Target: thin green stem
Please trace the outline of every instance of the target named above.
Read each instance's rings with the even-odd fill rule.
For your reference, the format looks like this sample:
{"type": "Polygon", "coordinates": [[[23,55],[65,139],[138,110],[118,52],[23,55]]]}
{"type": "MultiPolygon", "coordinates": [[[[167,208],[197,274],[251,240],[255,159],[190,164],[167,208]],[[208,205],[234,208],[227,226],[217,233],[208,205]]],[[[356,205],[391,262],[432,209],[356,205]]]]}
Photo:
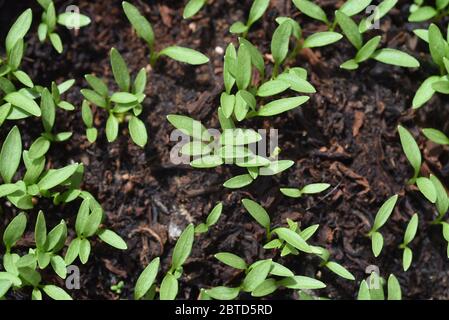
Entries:
{"type": "Polygon", "coordinates": [[[153,68],[154,67],[159,57],[159,53],[153,50],[151,50],[150,57],[150,64],[153,68]]]}
{"type": "Polygon", "coordinates": [[[272,77],[274,79],[278,76],[279,72],[279,64],[277,63],[276,62],[273,68],[272,77]]]}

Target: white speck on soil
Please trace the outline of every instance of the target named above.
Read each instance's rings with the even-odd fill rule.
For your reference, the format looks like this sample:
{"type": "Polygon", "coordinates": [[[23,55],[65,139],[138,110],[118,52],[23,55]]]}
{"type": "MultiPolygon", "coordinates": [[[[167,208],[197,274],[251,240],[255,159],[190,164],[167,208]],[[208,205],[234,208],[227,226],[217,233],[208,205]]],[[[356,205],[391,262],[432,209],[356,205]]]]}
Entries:
{"type": "Polygon", "coordinates": [[[224,49],[222,47],[218,46],[215,48],[215,52],[220,55],[223,55],[224,53],[224,49]]]}
{"type": "Polygon", "coordinates": [[[176,239],[181,235],[182,231],[182,229],[177,225],[171,221],[170,220],[168,231],[169,237],[172,239],[176,239]]]}

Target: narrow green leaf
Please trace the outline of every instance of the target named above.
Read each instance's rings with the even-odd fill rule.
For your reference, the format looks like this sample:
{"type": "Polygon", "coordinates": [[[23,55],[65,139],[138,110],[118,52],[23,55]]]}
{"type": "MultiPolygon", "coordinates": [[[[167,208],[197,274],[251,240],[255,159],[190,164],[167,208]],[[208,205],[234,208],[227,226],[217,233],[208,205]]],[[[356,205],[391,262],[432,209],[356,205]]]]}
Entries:
{"type": "Polygon", "coordinates": [[[188,19],[192,17],[200,11],[202,7],[206,4],[206,0],[189,0],[184,9],[183,13],[183,17],[184,19],[188,19]]]}
{"type": "Polygon", "coordinates": [[[249,48],[245,44],[241,44],[238,50],[237,55],[237,65],[238,71],[235,75],[237,86],[240,90],[244,90],[250,85],[252,73],[251,75],[252,70],[251,55],[249,48]]]}
{"type": "Polygon", "coordinates": [[[25,95],[20,92],[12,92],[5,96],[4,99],[5,101],[10,103],[14,106],[15,106],[32,115],[39,117],[41,116],[41,110],[36,102],[29,97],[25,95]]]}
{"type": "Polygon", "coordinates": [[[381,39],[381,36],[376,36],[368,41],[358,52],[355,58],[356,63],[360,63],[367,60],[373,55],[379,44],[381,39]]]}
{"type": "Polygon", "coordinates": [[[89,240],[87,239],[82,239],[80,244],[79,255],[80,260],[82,264],[86,264],[88,261],[90,255],[91,249],[91,245],[89,240]]]}
{"type": "Polygon", "coordinates": [[[280,190],[282,194],[283,194],[288,197],[295,198],[300,198],[302,195],[302,193],[300,189],[294,188],[281,188],[280,190]]]}
{"type": "Polygon", "coordinates": [[[250,174],[244,174],[243,175],[239,175],[232,178],[226,181],[223,185],[226,188],[233,189],[237,189],[242,188],[250,184],[254,181],[250,174]]]}
{"type": "Polygon", "coordinates": [[[330,184],[324,183],[314,183],[316,184],[311,184],[307,185],[301,189],[301,192],[304,194],[313,194],[320,193],[326,190],[330,187],[330,184]]]}
{"type": "Polygon", "coordinates": [[[401,126],[398,126],[398,130],[403,150],[407,158],[414,170],[414,175],[410,182],[410,183],[414,183],[419,174],[421,167],[422,159],[420,150],[418,145],[411,133],[408,130],[401,126]]]}
{"type": "Polygon", "coordinates": [[[372,240],[371,238],[372,244],[372,250],[375,257],[378,257],[382,250],[383,246],[383,236],[378,232],[374,232],[372,235],[372,240]]]}
{"type": "Polygon", "coordinates": [[[260,168],[259,173],[260,176],[270,176],[275,175],[287,170],[288,169],[294,165],[294,161],[288,160],[280,160],[278,161],[273,161],[267,166],[260,168]]]}
{"type": "Polygon", "coordinates": [[[173,46],[163,49],[158,55],[164,55],[169,57],[174,60],[192,65],[199,65],[204,64],[209,62],[209,58],[203,54],[195,50],[188,48],[177,46],[173,46]]]}
{"type": "Polygon", "coordinates": [[[112,142],[116,140],[118,135],[119,128],[119,124],[118,120],[115,116],[115,115],[111,113],[108,118],[106,124],[106,134],[108,142],[112,142]]]}
{"type": "Polygon", "coordinates": [[[122,3],[122,5],[125,13],[128,19],[136,31],[139,37],[143,38],[147,43],[152,50],[154,43],[154,33],[150,23],[148,21],[139,11],[135,6],[126,1],[122,3]]]}
{"type": "Polygon", "coordinates": [[[5,245],[7,249],[9,249],[13,247],[18,240],[22,237],[24,232],[26,228],[27,220],[26,214],[22,212],[14,218],[8,225],[4,232],[3,237],[3,242],[5,245]]]}
{"type": "Polygon", "coordinates": [[[263,297],[268,295],[276,291],[278,287],[275,279],[266,279],[254,289],[251,295],[254,297],[263,297]]]}
{"type": "Polygon", "coordinates": [[[215,258],[225,264],[233,268],[242,270],[246,270],[247,266],[246,262],[241,258],[234,254],[226,252],[223,252],[215,254],[215,258]]]}
{"type": "Polygon", "coordinates": [[[362,280],[358,293],[357,300],[371,300],[369,287],[366,281],[364,280],[362,280]]]}
{"type": "Polygon", "coordinates": [[[270,0],[254,0],[254,1],[250,9],[249,17],[248,20],[247,25],[250,26],[255,22],[261,18],[266,11],[270,3],[270,0]]]}
{"type": "Polygon", "coordinates": [[[336,274],[343,278],[353,281],[355,280],[355,277],[345,268],[341,265],[335,262],[334,262],[331,261],[326,264],[326,267],[336,274]]]}
{"type": "Polygon", "coordinates": [[[185,134],[194,138],[198,140],[205,141],[209,141],[211,137],[206,128],[198,121],[186,116],[174,115],[168,115],[167,118],[170,123],[176,128],[180,130],[185,134]]]}
{"type": "Polygon", "coordinates": [[[347,0],[339,10],[341,12],[342,12],[348,16],[353,16],[358,14],[364,10],[371,4],[372,0],[347,0]]]}
{"type": "Polygon", "coordinates": [[[417,186],[420,191],[431,203],[435,203],[437,199],[437,193],[435,188],[434,185],[430,179],[423,177],[418,177],[416,181],[417,186]]]}
{"type": "Polygon", "coordinates": [[[220,286],[222,287],[217,287],[207,290],[206,291],[207,294],[214,299],[219,300],[233,300],[238,297],[240,290],[240,288],[231,288],[220,286]]]}
{"type": "Polygon", "coordinates": [[[413,257],[413,253],[411,249],[407,247],[405,247],[403,253],[403,270],[406,271],[410,268],[412,261],[413,257]]]}
{"type": "Polygon", "coordinates": [[[72,299],[68,293],[66,292],[61,288],[54,285],[46,285],[42,287],[42,290],[51,298],[55,300],[72,300],[72,299]]]}
{"type": "Polygon", "coordinates": [[[10,52],[17,42],[23,39],[29,30],[31,26],[32,20],[32,9],[28,9],[22,13],[17,19],[13,25],[10,29],[7,35],[5,42],[6,52],[10,52]]]}
{"type": "Polygon", "coordinates": [[[99,78],[93,75],[85,75],[85,78],[88,83],[92,88],[94,90],[99,94],[104,97],[107,97],[109,93],[109,90],[105,83],[99,78]]]}
{"type": "Polygon", "coordinates": [[[98,234],[99,238],[111,246],[120,250],[127,250],[127,247],[128,248],[126,243],[119,235],[112,231],[111,230],[103,229],[98,234]]]}
{"type": "Polygon", "coordinates": [[[261,108],[258,112],[258,116],[272,116],[277,115],[282,113],[296,108],[307,102],[311,98],[307,96],[300,96],[298,97],[286,98],[273,101],[267,104],[261,108]]]}
{"type": "Polygon", "coordinates": [[[223,204],[220,202],[212,209],[207,218],[206,221],[207,226],[210,227],[216,224],[221,215],[223,208],[223,204]]]}
{"type": "Polygon", "coordinates": [[[150,264],[146,267],[137,280],[134,291],[134,296],[135,300],[139,300],[145,296],[148,291],[149,291],[155,280],[159,269],[160,262],[160,258],[158,257],[153,259],[150,264]]]}
{"type": "Polygon", "coordinates": [[[63,261],[62,257],[56,255],[56,256],[51,257],[51,265],[53,269],[58,276],[63,279],[65,279],[67,275],[67,267],[64,260],[63,261]]]}
{"type": "Polygon", "coordinates": [[[390,197],[381,207],[378,211],[375,218],[372,229],[373,231],[377,231],[379,229],[385,224],[392,213],[398,199],[398,195],[393,195],[395,196],[390,197]]]}
{"type": "Polygon", "coordinates": [[[160,300],[175,300],[176,297],[178,292],[178,281],[172,274],[168,273],[167,273],[163,279],[161,284],[160,291],[160,300]]]}
{"type": "Polygon", "coordinates": [[[249,271],[242,283],[242,289],[247,292],[251,292],[255,290],[267,277],[269,273],[271,268],[272,262],[271,260],[265,260],[249,271]]]}
{"type": "Polygon", "coordinates": [[[303,13],[308,16],[312,18],[323,22],[328,23],[328,20],[326,14],[321,7],[314,3],[310,1],[306,0],[293,0],[294,5],[303,13]]]}
{"type": "Polygon", "coordinates": [[[53,98],[51,94],[47,88],[45,88],[42,93],[41,98],[42,123],[46,132],[51,132],[54,125],[56,115],[55,112],[55,104],[53,98]]]}
{"type": "Polygon", "coordinates": [[[273,34],[271,45],[271,52],[274,60],[277,65],[281,65],[286,58],[288,53],[289,43],[290,36],[292,35],[292,26],[289,21],[285,21],[277,27],[273,34]]]}
{"type": "Polygon", "coordinates": [[[119,52],[114,48],[112,48],[110,54],[110,60],[114,77],[121,91],[128,92],[130,88],[130,76],[128,68],[123,58],[119,52]]]}
{"type": "Polygon", "coordinates": [[[277,236],[281,239],[285,241],[292,246],[297,249],[304,252],[308,253],[312,253],[312,249],[311,248],[301,236],[295,232],[289,229],[285,228],[278,228],[272,231],[279,235],[277,236]]]}
{"type": "Polygon", "coordinates": [[[279,284],[277,285],[282,286],[290,289],[303,290],[312,290],[325,288],[326,286],[324,283],[318,280],[309,277],[301,276],[293,276],[295,277],[285,278],[277,283],[279,284]]]}
{"type": "Polygon", "coordinates": [[[373,58],[378,61],[387,64],[403,67],[412,68],[416,68],[420,66],[419,61],[412,56],[404,52],[394,49],[389,48],[385,48],[377,51],[374,53],[373,58]]]}
{"type": "Polygon", "coordinates": [[[5,183],[10,183],[16,172],[19,166],[22,154],[22,144],[21,135],[19,129],[15,125],[8,134],[2,146],[0,153],[0,173],[5,183]]]}
{"type": "Polygon", "coordinates": [[[249,28],[245,24],[240,21],[237,21],[231,25],[230,30],[229,28],[230,33],[234,34],[238,34],[242,33],[247,32],[249,28]]]}
{"type": "Polygon", "coordinates": [[[388,279],[388,285],[387,283],[388,289],[388,300],[401,300],[402,298],[401,290],[399,282],[396,277],[392,274],[391,274],[388,279]]]}
{"type": "Polygon", "coordinates": [[[50,141],[43,137],[39,137],[31,146],[28,152],[28,157],[32,160],[43,157],[48,151],[50,147],[50,141]]]}
{"type": "Polygon", "coordinates": [[[39,211],[35,227],[35,239],[37,248],[44,248],[47,238],[47,231],[45,219],[44,215],[42,211],[39,211]]]}
{"type": "Polygon", "coordinates": [[[413,109],[417,109],[421,107],[432,98],[432,97],[435,93],[435,91],[432,87],[432,85],[438,81],[440,81],[441,77],[437,76],[431,76],[425,80],[417,90],[412,103],[413,107],[413,109]]]}
{"type": "Polygon", "coordinates": [[[61,54],[63,51],[63,44],[61,39],[59,35],[55,33],[51,33],[49,36],[50,41],[52,45],[59,54],[61,54]]]}
{"type": "Polygon", "coordinates": [[[363,40],[362,35],[359,31],[358,27],[354,21],[347,15],[344,13],[340,11],[336,11],[335,16],[336,16],[336,20],[338,24],[342,30],[345,35],[354,47],[358,50],[360,50],[363,45],[363,40]]]}
{"type": "Polygon", "coordinates": [[[78,168],[79,164],[73,164],[60,169],[52,170],[48,171],[48,172],[38,183],[39,189],[42,190],[48,190],[61,184],[68,179],[75,173],[78,168]]]}
{"type": "Polygon", "coordinates": [[[407,245],[411,242],[412,242],[416,234],[418,226],[418,223],[419,221],[417,213],[415,213],[412,217],[407,226],[404,237],[404,244],[407,245]]]}
{"type": "Polygon", "coordinates": [[[139,146],[143,148],[146,144],[148,139],[147,131],[144,123],[138,118],[134,116],[132,116],[129,122],[129,129],[132,140],[139,146]]]}
{"type": "Polygon", "coordinates": [[[337,42],[342,39],[343,35],[339,34],[341,33],[327,31],[325,32],[318,32],[313,34],[307,38],[305,40],[303,46],[305,48],[310,48],[321,47],[329,45],[337,42]]]}
{"type": "Polygon", "coordinates": [[[189,256],[191,252],[193,244],[194,238],[194,227],[191,223],[182,233],[177,242],[173,251],[172,262],[172,270],[175,270],[181,267],[185,262],[189,256]]]}
{"type": "Polygon", "coordinates": [[[290,88],[290,84],[288,82],[280,80],[272,80],[268,81],[263,84],[258,88],[257,95],[261,97],[267,97],[275,95],[283,92],[289,88],[290,88]]]}
{"type": "Polygon", "coordinates": [[[417,9],[417,10],[410,14],[409,18],[407,19],[411,22],[419,22],[428,20],[432,18],[437,15],[437,11],[433,8],[430,6],[424,6],[417,9]]]}
{"type": "Polygon", "coordinates": [[[243,199],[242,202],[245,208],[256,221],[263,227],[267,230],[270,230],[270,218],[268,214],[264,208],[254,201],[249,199],[243,199]]]}

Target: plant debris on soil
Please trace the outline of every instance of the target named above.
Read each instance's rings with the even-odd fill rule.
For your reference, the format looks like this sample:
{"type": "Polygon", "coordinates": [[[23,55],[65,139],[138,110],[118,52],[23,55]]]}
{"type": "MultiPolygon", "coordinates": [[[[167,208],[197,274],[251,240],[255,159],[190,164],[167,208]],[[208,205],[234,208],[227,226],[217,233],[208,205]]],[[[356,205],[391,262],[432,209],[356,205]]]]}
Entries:
{"type": "MultiPolygon", "coordinates": [[[[132,299],[134,285],[139,274],[154,257],[161,256],[161,270],[167,271],[173,247],[182,230],[190,223],[201,223],[217,202],[222,201],[225,208],[218,224],[195,241],[192,254],[185,264],[178,299],[196,299],[201,288],[238,284],[242,277],[240,273],[216,261],[213,255],[221,251],[233,252],[250,262],[269,257],[260,244],[265,232],[244,210],[240,199],[251,198],[267,208],[274,225],[280,226],[288,217],[304,226],[319,224],[321,228],[311,241],[330,250],[333,259],[354,274],[358,281],[347,281],[320,267],[318,258],[289,256],[280,261],[296,273],[316,278],[328,284],[319,294],[334,299],[355,299],[360,281],[367,277],[366,267],[378,266],[382,275],[394,274],[399,279],[405,299],[449,299],[449,271],[445,244],[438,227],[430,225],[434,210],[417,192],[405,184],[413,172],[403,153],[396,128],[401,123],[417,133],[417,123],[449,131],[447,99],[437,96],[415,116],[410,106],[414,93],[426,76],[424,69],[402,69],[371,61],[364,63],[357,71],[349,72],[338,67],[354,55],[354,50],[346,40],[331,47],[306,51],[290,64],[306,68],[317,91],[305,106],[281,116],[259,122],[260,127],[279,129],[281,157],[295,161],[295,166],[277,177],[263,177],[250,187],[235,191],[224,189],[223,182],[239,172],[236,168],[221,167],[210,170],[195,170],[187,166],[171,164],[170,157],[172,127],[165,118],[169,114],[184,114],[201,121],[211,128],[219,128],[216,112],[222,90],[223,53],[228,43],[238,40],[228,31],[231,24],[247,16],[251,1],[214,0],[192,19],[182,20],[183,1],[138,1],[134,2],[153,25],[160,49],[177,43],[204,52],[210,59],[209,64],[193,67],[162,58],[150,72],[142,116],[149,133],[149,142],[143,151],[131,142],[126,132],[113,143],[107,142],[102,124],[107,120],[102,112],[96,112],[94,121],[99,129],[99,139],[93,144],[87,142],[80,112],[64,113],[56,124],[59,131],[74,131],[70,141],[53,145],[47,157],[53,167],[63,166],[73,161],[85,164],[84,190],[91,192],[101,204],[107,216],[106,225],[126,239],[128,250],[120,253],[97,240],[93,245],[93,255],[87,264],[81,267],[81,289],[69,291],[74,299],[132,299]],[[383,232],[386,247],[377,259],[372,256],[370,239],[366,236],[381,204],[394,193],[402,196],[383,232]],[[420,227],[413,245],[414,261],[408,273],[402,271],[402,251],[398,250],[408,221],[415,212],[420,216],[420,227]],[[300,187],[313,182],[326,182],[333,186],[323,194],[297,199],[285,198],[279,191],[280,187],[300,187]],[[121,280],[126,284],[119,296],[109,288],[121,280]]],[[[86,86],[84,75],[92,73],[113,83],[108,54],[112,46],[121,52],[133,73],[144,67],[149,68],[148,49],[133,31],[117,0],[85,1],[76,1],[82,13],[93,19],[91,25],[76,32],[62,31],[64,53],[60,56],[47,44],[41,44],[35,33],[28,34],[24,68],[36,83],[44,85],[73,78],[77,82],[65,99],[79,107],[83,101],[79,90],[86,86]]],[[[428,58],[427,50],[417,39],[407,21],[409,1],[402,1],[382,20],[381,29],[372,32],[382,35],[382,43],[388,47],[401,49],[424,61],[428,58]]],[[[289,16],[301,21],[306,36],[320,29],[319,24],[303,17],[290,1],[276,0],[261,20],[253,26],[248,39],[267,55],[277,16],[289,16]]],[[[420,145],[424,155],[424,169],[436,175],[449,187],[449,152],[421,139],[420,145]]],[[[8,27],[25,8],[40,10],[34,1],[0,1],[0,38],[4,40],[8,27]]],[[[62,217],[73,223],[77,208],[71,205],[55,206],[49,201],[42,200],[36,207],[45,211],[49,224],[57,223],[62,217]]],[[[20,121],[25,149],[40,135],[40,119],[20,121]]],[[[2,229],[17,212],[1,200],[2,229]]],[[[341,5],[341,0],[315,1],[330,13],[341,5]]],[[[294,299],[295,292],[282,290],[269,297],[278,299],[294,299]]],[[[13,124],[7,123],[0,128],[2,142],[13,124]]],[[[61,8],[73,2],[62,0],[55,3],[61,8]]],[[[51,282],[64,284],[57,276],[51,276],[51,282]]],[[[14,292],[14,298],[21,299],[20,293],[14,292]]]]}

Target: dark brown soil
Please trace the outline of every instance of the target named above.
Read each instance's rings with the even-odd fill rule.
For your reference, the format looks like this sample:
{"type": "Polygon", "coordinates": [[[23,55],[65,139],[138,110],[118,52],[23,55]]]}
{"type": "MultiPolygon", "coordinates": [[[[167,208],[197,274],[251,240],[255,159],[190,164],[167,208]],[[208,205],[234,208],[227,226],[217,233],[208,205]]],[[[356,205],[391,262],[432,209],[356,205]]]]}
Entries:
{"type": "MultiPolygon", "coordinates": [[[[90,146],[85,137],[80,112],[61,113],[57,126],[60,130],[75,132],[71,140],[53,147],[49,154],[49,162],[56,167],[78,160],[86,165],[84,188],[96,196],[108,216],[107,225],[125,238],[130,249],[125,252],[117,252],[99,241],[95,242],[92,255],[87,265],[81,267],[82,277],[81,289],[70,292],[75,299],[107,299],[130,298],[137,277],[151,259],[160,255],[163,271],[168,268],[175,239],[171,235],[191,222],[200,223],[219,200],[226,205],[220,222],[208,233],[196,238],[193,252],[184,269],[179,298],[196,300],[200,288],[239,283],[239,274],[216,261],[212,256],[219,251],[232,251],[250,262],[267,256],[262,247],[263,232],[242,208],[240,199],[248,197],[260,202],[267,208],[275,224],[280,225],[289,217],[305,226],[320,224],[320,229],[312,242],[330,249],[333,259],[348,268],[357,278],[356,282],[346,281],[319,267],[319,261],[303,256],[284,258],[283,262],[297,273],[322,279],[329,286],[319,294],[334,299],[353,299],[369,265],[377,265],[384,276],[395,273],[407,299],[448,299],[449,264],[440,229],[429,226],[434,212],[416,191],[404,186],[412,172],[401,148],[396,129],[401,122],[419,136],[418,126],[432,125],[447,132],[449,126],[446,100],[440,96],[415,116],[411,110],[411,100],[416,89],[430,71],[427,50],[411,33],[412,26],[407,23],[408,1],[402,1],[382,23],[383,45],[409,51],[421,60],[424,67],[418,71],[396,68],[373,62],[364,63],[356,72],[342,71],[338,65],[355,55],[347,40],[328,48],[299,56],[292,64],[307,68],[318,91],[304,108],[261,123],[265,127],[279,128],[282,158],[295,160],[296,166],[276,178],[263,178],[250,187],[239,191],[230,191],[221,186],[224,181],[240,171],[227,167],[210,170],[196,170],[172,165],[169,158],[171,125],[165,120],[168,114],[185,114],[202,121],[210,127],[219,127],[216,112],[222,87],[222,56],[216,48],[224,48],[237,38],[228,33],[229,25],[247,15],[251,1],[216,0],[191,21],[182,20],[182,1],[134,1],[154,25],[158,49],[175,43],[200,50],[211,58],[210,64],[199,67],[186,66],[164,59],[150,72],[143,116],[149,130],[149,142],[144,151],[132,144],[126,128],[115,143],[107,144],[104,132],[105,115],[100,111],[94,115],[99,134],[98,142],[90,146]],[[367,233],[379,206],[395,192],[401,195],[400,202],[390,220],[382,230],[386,245],[380,257],[374,260],[367,233]],[[402,251],[398,249],[407,223],[414,212],[419,212],[420,228],[413,245],[414,261],[407,274],[402,271],[402,251]],[[278,192],[281,186],[300,186],[314,182],[329,182],[333,188],[327,194],[296,200],[287,199],[278,192]],[[125,282],[124,292],[118,297],[109,287],[121,280],[125,282]]],[[[111,47],[117,48],[125,57],[134,73],[148,65],[148,50],[132,31],[118,0],[82,1],[77,1],[82,12],[92,17],[93,23],[76,34],[63,31],[64,53],[60,56],[47,44],[40,44],[34,32],[29,38],[25,68],[37,84],[48,85],[52,80],[77,79],[76,85],[66,99],[79,106],[82,98],[78,90],[86,86],[83,76],[91,72],[112,82],[108,53],[111,47]]],[[[300,15],[290,1],[275,0],[262,21],[253,26],[249,39],[268,55],[276,17],[289,14],[301,22],[307,35],[319,29],[319,25],[300,15]]],[[[426,143],[421,137],[426,163],[424,169],[438,175],[449,186],[449,151],[426,143]]],[[[0,1],[0,33],[3,40],[10,24],[25,7],[33,6],[37,22],[39,9],[32,1],[0,1]]],[[[46,212],[50,224],[62,218],[68,219],[73,224],[77,206],[55,207],[44,201],[35,207],[46,212]]],[[[19,124],[27,148],[40,132],[39,120],[28,120],[19,124]]],[[[340,0],[320,0],[321,4],[330,12],[340,5],[340,0]]],[[[16,212],[1,202],[4,213],[2,225],[16,212]]],[[[290,291],[279,291],[273,298],[290,299],[296,296],[290,291]]],[[[11,127],[10,122],[0,128],[1,141],[11,127]]],[[[69,5],[72,1],[56,1],[58,9],[69,5]]]]}

